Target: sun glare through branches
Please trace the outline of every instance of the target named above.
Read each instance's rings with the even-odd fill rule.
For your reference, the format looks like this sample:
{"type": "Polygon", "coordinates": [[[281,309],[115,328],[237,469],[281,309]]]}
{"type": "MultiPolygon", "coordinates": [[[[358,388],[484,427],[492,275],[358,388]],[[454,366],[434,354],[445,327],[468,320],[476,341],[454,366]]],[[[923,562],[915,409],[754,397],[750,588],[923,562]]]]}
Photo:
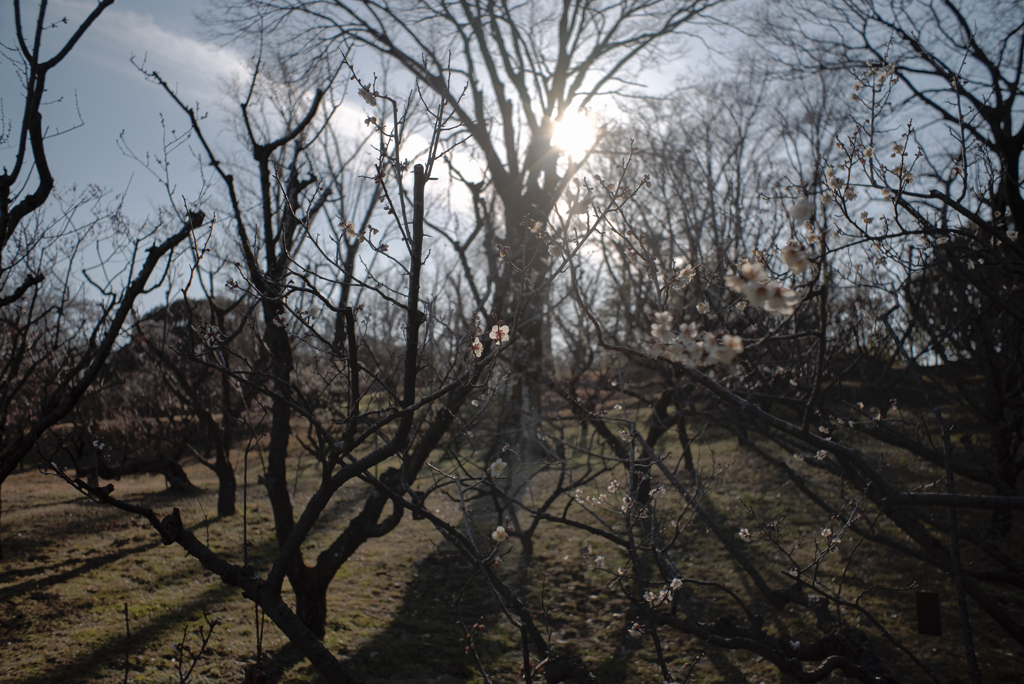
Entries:
{"type": "Polygon", "coordinates": [[[566,111],[560,121],[555,122],[552,137],[552,144],[574,160],[579,161],[590,151],[596,142],[597,130],[585,113],[579,110],[566,111]]]}

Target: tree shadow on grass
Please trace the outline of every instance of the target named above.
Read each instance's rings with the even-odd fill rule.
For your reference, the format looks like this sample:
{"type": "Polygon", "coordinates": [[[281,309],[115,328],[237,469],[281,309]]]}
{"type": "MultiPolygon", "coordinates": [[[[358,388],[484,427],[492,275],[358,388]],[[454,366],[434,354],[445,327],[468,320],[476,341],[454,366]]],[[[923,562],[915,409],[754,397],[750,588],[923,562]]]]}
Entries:
{"type": "Polygon", "coordinates": [[[41,578],[29,580],[0,589],[0,601],[6,601],[16,597],[60,585],[121,559],[159,547],[162,543],[158,540],[152,542],[85,559],[81,561],[70,560],[49,566],[38,566],[6,571],[0,575],[0,583],[17,576],[40,575],[59,568],[73,564],[73,566],[58,573],[41,578]]]}
{"type": "MultiPolygon", "coordinates": [[[[350,652],[342,645],[336,648],[358,680],[401,680],[427,683],[466,681],[479,674],[473,654],[466,651],[467,641],[458,620],[455,597],[461,594],[459,604],[464,618],[470,625],[482,620],[488,627],[505,620],[484,581],[480,577],[473,578],[473,568],[452,550],[437,550],[418,562],[415,578],[406,586],[400,607],[390,615],[387,626],[356,651],[350,652]]],[[[490,670],[510,648],[508,643],[486,630],[476,639],[476,650],[490,670]]],[[[344,641],[347,636],[347,628],[329,615],[329,623],[334,637],[344,641]]]]}
{"type": "MultiPolygon", "coordinates": [[[[0,574],[0,584],[16,577],[40,575],[71,565],[60,572],[38,579],[27,580],[18,584],[0,588],[0,601],[6,601],[16,597],[59,585],[132,555],[145,552],[159,547],[163,544],[153,531],[154,541],[96,556],[88,557],[82,560],[70,559],[52,565],[10,569],[0,574]]],[[[193,526],[191,530],[195,532],[208,526],[217,519],[206,519],[193,526]]],[[[112,543],[118,546],[118,540],[112,543]]]]}
{"type": "MultiPolygon", "coordinates": [[[[80,656],[60,660],[27,676],[19,676],[19,684],[48,684],[76,681],[75,673],[94,674],[105,667],[115,669],[122,668],[125,651],[125,634],[113,635],[96,645],[83,650],[80,656]]],[[[162,638],[177,642],[181,635],[170,633],[171,626],[194,618],[208,605],[225,602],[238,593],[236,588],[225,585],[217,585],[207,589],[191,601],[152,618],[143,626],[133,625],[130,644],[148,644],[162,638]]]]}
{"type": "MultiPolygon", "coordinates": [[[[346,662],[358,681],[383,682],[389,681],[428,684],[451,684],[482,679],[474,652],[467,652],[466,633],[458,621],[460,608],[462,618],[470,625],[481,621],[486,627],[474,640],[474,650],[490,676],[502,681],[516,681],[522,664],[522,657],[519,633],[502,613],[485,580],[474,572],[473,566],[452,551],[441,547],[416,564],[417,575],[405,588],[400,606],[390,614],[388,625],[353,653],[331,643],[335,639],[345,640],[348,629],[330,616],[328,641],[346,662]],[[460,596],[457,610],[455,596],[460,596]]],[[[590,590],[580,583],[578,592],[569,591],[574,601],[561,607],[571,612],[560,616],[546,615],[535,600],[527,598],[535,622],[543,634],[554,630],[553,654],[583,657],[602,683],[611,684],[628,681],[631,663],[638,650],[626,648],[626,628],[632,621],[627,614],[620,629],[605,637],[607,649],[600,653],[592,652],[590,637],[576,630],[590,631],[577,609],[589,614],[599,608],[589,595],[590,590]],[[559,633],[567,639],[558,642],[559,633]]]]}

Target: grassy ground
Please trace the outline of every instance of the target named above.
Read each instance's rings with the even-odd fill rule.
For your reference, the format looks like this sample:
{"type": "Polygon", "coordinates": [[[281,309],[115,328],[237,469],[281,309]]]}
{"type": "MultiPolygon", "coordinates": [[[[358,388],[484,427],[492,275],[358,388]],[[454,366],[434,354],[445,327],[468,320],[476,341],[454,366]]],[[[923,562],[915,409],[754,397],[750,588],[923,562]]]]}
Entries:
{"type": "MultiPolygon", "coordinates": [[[[131,682],[180,682],[175,644],[199,645],[193,630],[203,625],[204,610],[220,621],[193,675],[195,682],[242,681],[243,669],[256,658],[255,618],[251,605],[175,547],[163,547],[153,530],[123,513],[86,502],[55,478],[32,471],[11,476],[3,487],[4,559],[0,564],[0,682],[36,683],[122,682],[127,648],[131,682]],[[124,607],[127,602],[130,636],[126,638],[124,607]]],[[[368,543],[340,570],[330,593],[327,645],[366,680],[444,683],[482,681],[457,619],[487,624],[474,647],[495,682],[515,682],[521,661],[517,638],[483,584],[428,523],[406,518],[394,533],[368,543]]],[[[650,639],[630,639],[625,632],[636,616],[610,583],[615,568],[625,562],[609,544],[576,530],[548,525],[540,528],[534,561],[523,571],[513,550],[500,570],[522,591],[559,651],[580,654],[604,682],[661,682],[650,639]],[[588,568],[596,555],[606,555],[605,571],[588,568]]],[[[857,596],[881,618],[884,625],[948,682],[967,682],[951,588],[942,575],[875,549],[858,549],[857,563],[872,584],[847,576],[847,596],[857,596]],[[916,634],[913,583],[940,592],[944,638],[916,634]]],[[[714,460],[717,473],[709,505],[733,527],[754,527],[757,520],[783,520],[788,543],[801,543],[797,555],[811,548],[812,533],[828,522],[789,493],[790,484],[727,440],[704,442],[696,454],[706,473],[714,460]]],[[[136,477],[116,483],[116,493],[130,501],[144,501],[163,514],[176,505],[199,537],[235,562],[242,562],[241,489],[238,516],[215,520],[215,478],[198,465],[187,470],[203,491],[186,497],[165,492],[162,478],[136,477]]],[[[690,577],[719,579],[747,593],[746,579],[699,523],[685,530],[677,563],[690,577]]],[[[974,610],[977,645],[986,681],[1018,682],[1024,667],[1024,652],[974,610]]],[[[785,682],[771,665],[752,655],[709,649],[690,682],[785,682]]],[[[261,645],[270,682],[318,682],[310,667],[269,622],[261,645]]],[[[247,517],[250,557],[262,574],[274,545],[269,505],[251,470],[247,517]]],[[[661,633],[672,675],[681,680],[704,645],[684,636],[661,633]]],[[[904,682],[926,681],[905,657],[880,638],[873,642],[904,682]]],[[[328,513],[325,527],[337,530],[365,493],[360,487],[345,491],[328,513]]],[[[788,560],[756,540],[750,548],[760,554],[766,575],[777,579],[788,560]]],[[[795,615],[779,627],[789,639],[809,638],[809,628],[795,615]]],[[[822,567],[837,581],[853,548],[845,548],[822,567]]],[[[1006,549],[1021,557],[1023,522],[1018,518],[1006,549]]],[[[450,522],[461,520],[456,505],[439,500],[435,508],[450,522]]],[[[1021,592],[1000,597],[1018,616],[1024,613],[1021,592]]],[[[295,499],[300,506],[313,484],[303,478],[295,499]]],[[[982,518],[968,516],[965,525],[982,524],[982,518]]],[[[901,467],[897,457],[889,455],[890,468],[901,467]]],[[[907,478],[926,476],[908,469],[907,478]]],[[[845,681],[838,673],[827,681],[845,681]]]]}

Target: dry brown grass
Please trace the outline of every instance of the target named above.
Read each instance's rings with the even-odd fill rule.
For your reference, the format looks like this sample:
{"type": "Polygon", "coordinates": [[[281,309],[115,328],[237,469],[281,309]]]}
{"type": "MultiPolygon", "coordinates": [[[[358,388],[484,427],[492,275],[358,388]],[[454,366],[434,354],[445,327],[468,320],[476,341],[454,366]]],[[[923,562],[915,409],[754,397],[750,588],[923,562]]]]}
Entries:
{"type": "MultiPolygon", "coordinates": [[[[221,621],[195,674],[195,682],[241,681],[243,668],[254,660],[256,648],[253,607],[234,589],[223,585],[175,547],[163,547],[153,531],[125,514],[84,501],[56,479],[32,471],[11,476],[4,486],[3,534],[6,556],[0,567],[0,682],[37,683],[122,682],[125,645],[123,606],[127,601],[131,624],[129,682],[178,682],[174,648],[185,630],[199,626],[205,608],[221,621]]],[[[488,590],[427,522],[407,518],[392,535],[366,544],[341,570],[330,591],[327,645],[365,679],[452,683],[482,681],[458,624],[453,595],[463,594],[458,608],[470,623],[481,618],[488,628],[476,641],[476,650],[495,682],[516,682],[520,663],[517,634],[500,614],[488,590]]],[[[605,682],[662,682],[649,639],[628,639],[625,631],[636,615],[611,579],[624,558],[607,543],[576,530],[549,525],[540,527],[534,561],[520,570],[516,550],[507,556],[500,572],[521,591],[559,651],[580,654],[605,682]],[[589,569],[584,551],[606,555],[608,572],[589,569]]],[[[864,547],[857,551],[854,577],[846,578],[846,596],[862,599],[896,635],[948,681],[967,681],[949,582],[942,575],[877,549],[864,547]],[[941,593],[945,638],[916,635],[912,583],[926,584],[941,593]]],[[[717,468],[709,505],[732,527],[753,526],[748,508],[762,520],[782,520],[787,543],[801,543],[797,555],[811,552],[814,532],[827,520],[792,494],[791,485],[737,448],[731,439],[700,444],[697,455],[705,473],[717,468]]],[[[235,562],[241,562],[242,514],[223,520],[208,517],[215,509],[215,480],[205,468],[194,466],[187,471],[203,491],[187,498],[166,493],[162,478],[138,477],[116,482],[116,494],[167,513],[175,505],[198,535],[235,562]]],[[[718,579],[751,596],[747,580],[698,522],[684,532],[675,561],[691,577],[718,579]]],[[[748,653],[709,649],[691,682],[783,682],[774,667],[748,653]]],[[[979,656],[988,681],[1020,682],[1024,652],[974,611],[979,656]]],[[[268,622],[263,645],[270,681],[283,683],[319,681],[303,659],[268,622]]],[[[248,515],[251,560],[263,574],[274,545],[269,506],[251,466],[248,515]]],[[[680,680],[704,644],[696,640],[662,632],[672,674],[680,680]]],[[[323,522],[336,532],[366,492],[361,485],[344,491],[323,522]]],[[[923,675],[883,639],[872,640],[904,682],[925,681],[923,675]]],[[[780,583],[787,560],[760,541],[749,548],[760,557],[766,575],[780,583]]],[[[809,638],[811,630],[794,614],[777,622],[781,635],[791,639],[809,638]]],[[[852,539],[821,567],[825,576],[838,579],[853,547],[852,539]]],[[[461,521],[457,505],[439,498],[434,506],[450,522],[461,521]]],[[[1019,556],[1023,525],[1019,519],[1007,548],[1019,556]]],[[[480,505],[475,517],[484,536],[494,520],[480,505]]],[[[1006,592],[1006,604],[1021,615],[1021,593],[1006,592]]],[[[735,609],[711,594],[706,610],[735,609]]],[[[297,498],[300,506],[314,484],[303,478],[297,498]]],[[[325,534],[310,541],[313,553],[325,534]]]]}

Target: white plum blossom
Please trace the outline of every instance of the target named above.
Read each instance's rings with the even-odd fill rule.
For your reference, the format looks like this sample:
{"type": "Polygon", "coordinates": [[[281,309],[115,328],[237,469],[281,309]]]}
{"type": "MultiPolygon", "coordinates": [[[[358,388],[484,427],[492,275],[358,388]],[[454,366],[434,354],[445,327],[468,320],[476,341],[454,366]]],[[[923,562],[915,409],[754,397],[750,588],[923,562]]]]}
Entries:
{"type": "Polygon", "coordinates": [[[497,526],[494,532],[492,532],[491,537],[493,540],[499,543],[508,540],[508,535],[504,526],[497,526]]]}
{"type": "Polygon", "coordinates": [[[705,333],[704,348],[710,362],[726,366],[730,365],[736,356],[743,352],[744,349],[742,339],[738,336],[726,334],[717,339],[709,333],[705,333]]]}
{"type": "Polygon", "coordinates": [[[676,291],[681,291],[696,277],[697,271],[696,266],[687,264],[682,258],[676,257],[671,264],[658,266],[658,271],[667,287],[676,291]]]}
{"type": "Polygon", "coordinates": [[[772,289],[762,306],[764,310],[770,313],[780,315],[789,315],[793,313],[799,296],[793,291],[783,286],[779,286],[772,289]]]}
{"type": "Polygon", "coordinates": [[[696,275],[696,266],[690,265],[683,263],[678,264],[679,278],[687,283],[691,282],[696,275]]]}
{"type": "Polygon", "coordinates": [[[358,96],[364,100],[370,107],[377,107],[377,102],[376,93],[370,90],[369,86],[362,86],[358,92],[358,96]]]}
{"type": "Polygon", "coordinates": [[[796,274],[801,274],[805,272],[810,265],[810,260],[804,246],[796,241],[790,241],[783,249],[781,255],[783,260],[791,271],[796,274]]]}
{"type": "Polygon", "coordinates": [[[708,313],[710,307],[706,299],[700,303],[696,305],[696,308],[699,313],[703,315],[708,313]]]}
{"type": "Polygon", "coordinates": [[[471,345],[471,350],[475,357],[480,358],[483,352],[483,345],[478,337],[475,337],[471,345]]]}
{"type": "Polygon", "coordinates": [[[813,199],[808,197],[801,197],[789,210],[789,214],[795,226],[801,226],[812,220],[815,213],[815,204],[813,199]]]}
{"type": "Polygon", "coordinates": [[[671,331],[672,313],[664,311],[654,314],[655,321],[651,326],[651,338],[648,343],[648,352],[652,357],[661,358],[693,368],[710,363],[727,365],[744,349],[740,337],[725,334],[718,338],[707,331],[701,337],[694,323],[685,323],[679,326],[679,331],[675,334],[671,331]]]}
{"type": "Polygon", "coordinates": [[[740,274],[727,277],[726,284],[729,289],[744,295],[750,303],[761,308],[770,313],[780,315],[788,315],[794,312],[798,297],[796,293],[769,278],[763,267],[760,263],[743,262],[740,266],[740,274]]]}
{"type": "Polygon", "coordinates": [[[666,588],[662,588],[656,595],[652,590],[645,591],[644,598],[651,607],[655,607],[666,601],[671,600],[671,594],[670,590],[666,588]]]}
{"type": "Polygon", "coordinates": [[[748,528],[740,528],[738,535],[743,541],[748,543],[751,542],[751,535],[748,528]]]}
{"type": "Polygon", "coordinates": [[[493,478],[500,478],[508,465],[508,463],[504,461],[499,457],[485,470],[489,476],[493,478]]]}

